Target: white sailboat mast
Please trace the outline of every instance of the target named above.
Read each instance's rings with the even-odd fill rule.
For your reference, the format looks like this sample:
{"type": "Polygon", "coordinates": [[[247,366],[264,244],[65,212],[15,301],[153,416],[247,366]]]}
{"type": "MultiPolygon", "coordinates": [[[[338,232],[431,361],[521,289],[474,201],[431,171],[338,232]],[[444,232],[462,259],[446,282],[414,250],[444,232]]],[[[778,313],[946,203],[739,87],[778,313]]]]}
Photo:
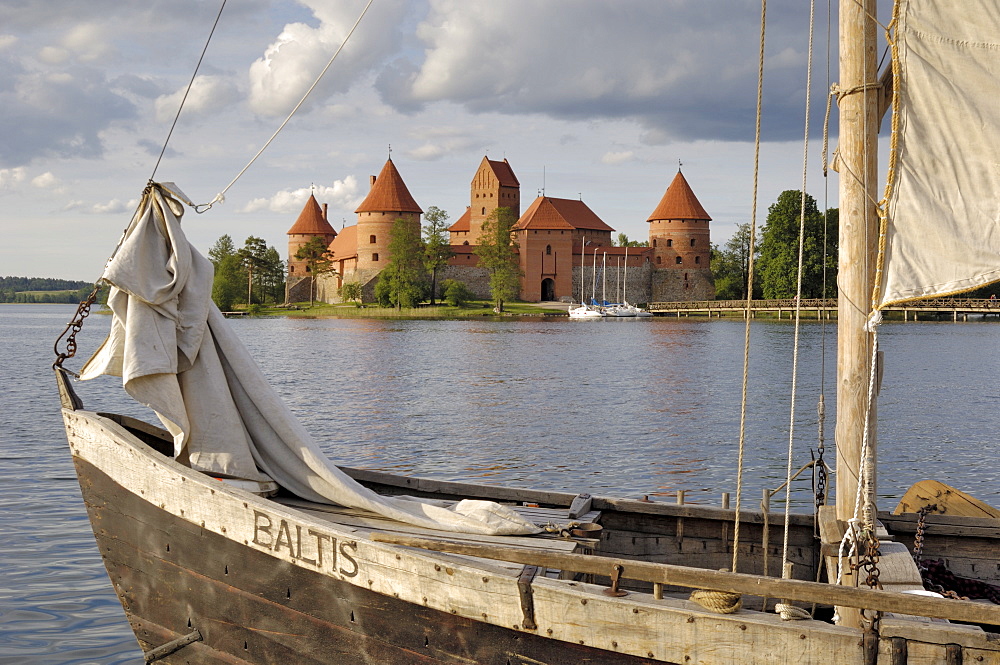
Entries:
{"type": "MultiPolygon", "coordinates": [[[[840,48],[840,90],[851,91],[839,100],[840,135],[839,140],[839,273],[837,415],[836,434],[837,458],[836,493],[838,519],[845,520],[854,516],[862,460],[861,456],[869,397],[869,365],[872,353],[872,337],[865,327],[869,312],[874,278],[878,217],[873,201],[878,199],[877,152],[878,115],[877,66],[876,0],[839,0],[840,48]]],[[[875,405],[873,396],[870,416],[869,449],[875,455],[875,405]]]]}

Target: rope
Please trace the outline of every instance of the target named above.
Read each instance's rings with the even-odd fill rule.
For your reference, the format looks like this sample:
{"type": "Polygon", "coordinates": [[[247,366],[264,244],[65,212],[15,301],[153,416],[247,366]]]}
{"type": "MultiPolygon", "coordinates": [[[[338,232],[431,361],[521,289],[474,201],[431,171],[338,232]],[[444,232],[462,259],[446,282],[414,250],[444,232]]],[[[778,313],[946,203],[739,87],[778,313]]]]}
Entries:
{"type": "Polygon", "coordinates": [[[798,365],[800,342],[802,285],[804,266],[805,221],[809,136],[809,126],[811,103],[812,59],[814,28],[815,0],[810,0],[810,9],[806,89],[802,176],[802,183],[800,199],[800,219],[796,297],[795,302],[795,320],[789,420],[789,432],[787,454],[782,563],[788,563],[790,523],[791,486],[794,445],[798,365]]]}
{"type": "Polygon", "coordinates": [[[226,4],[226,0],[223,0],[210,32],[197,63],[191,78],[179,105],[178,109],[149,179],[149,181],[153,181],[157,171],[181,114],[182,110],[190,92],[207,50],[226,4]]]}
{"type": "Polygon", "coordinates": [[[786,621],[795,620],[801,620],[812,619],[812,616],[810,612],[802,608],[790,604],[782,603],[777,603],[775,606],[775,611],[780,615],[781,619],[786,621]]]}
{"type": "Polygon", "coordinates": [[[732,571],[738,573],[738,565],[740,530],[740,520],[746,429],[747,395],[748,391],[751,310],[752,306],[754,275],[754,260],[757,218],[757,203],[759,184],[759,175],[764,57],[766,18],[766,0],[761,1],[760,35],[756,108],[753,180],[748,266],[743,368],[741,399],[736,497],[734,523],[732,571]]]}
{"type": "Polygon", "coordinates": [[[690,595],[689,599],[708,610],[722,614],[731,614],[736,612],[742,608],[742,598],[740,594],[716,591],[700,590],[695,590],[690,595]]]}
{"type": "Polygon", "coordinates": [[[216,196],[213,200],[206,204],[201,204],[194,206],[196,212],[203,213],[211,209],[215,204],[224,202],[226,193],[255,162],[279,134],[308,98],[346,45],[374,0],[369,0],[366,5],[339,47],[299,101],[271,136],[243,168],[216,196]]]}

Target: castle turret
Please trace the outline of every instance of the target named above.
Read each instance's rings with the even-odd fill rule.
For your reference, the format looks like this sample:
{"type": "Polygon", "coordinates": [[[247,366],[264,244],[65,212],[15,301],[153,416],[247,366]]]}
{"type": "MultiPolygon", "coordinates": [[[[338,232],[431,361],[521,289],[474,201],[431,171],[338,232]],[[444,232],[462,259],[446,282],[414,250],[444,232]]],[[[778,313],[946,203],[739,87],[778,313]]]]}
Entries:
{"type": "Polygon", "coordinates": [[[315,237],[321,237],[327,246],[333,241],[337,234],[328,221],[326,203],[321,209],[315,197],[311,194],[295,223],[287,232],[288,238],[288,269],[289,281],[293,281],[299,278],[307,276],[306,262],[298,259],[295,256],[299,249],[315,237]]]}
{"type": "Polygon", "coordinates": [[[467,218],[464,214],[450,229],[453,244],[466,244],[477,245],[483,223],[494,209],[501,207],[510,208],[515,218],[520,217],[520,203],[519,182],[506,159],[499,161],[489,160],[485,155],[471,182],[470,191],[470,205],[467,218]]]}
{"type": "Polygon", "coordinates": [[[654,279],[653,290],[653,299],[658,301],[703,300],[714,298],[714,287],[710,267],[710,241],[709,224],[711,218],[699,202],[682,173],[679,169],[676,175],[654,211],[649,217],[649,243],[653,251],[653,260],[657,275],[654,279]]]}
{"type": "Polygon", "coordinates": [[[390,231],[396,219],[402,218],[414,224],[419,232],[422,211],[411,195],[391,159],[388,159],[378,176],[370,176],[371,189],[367,197],[355,211],[358,215],[357,230],[357,271],[380,270],[387,264],[390,231]]]}

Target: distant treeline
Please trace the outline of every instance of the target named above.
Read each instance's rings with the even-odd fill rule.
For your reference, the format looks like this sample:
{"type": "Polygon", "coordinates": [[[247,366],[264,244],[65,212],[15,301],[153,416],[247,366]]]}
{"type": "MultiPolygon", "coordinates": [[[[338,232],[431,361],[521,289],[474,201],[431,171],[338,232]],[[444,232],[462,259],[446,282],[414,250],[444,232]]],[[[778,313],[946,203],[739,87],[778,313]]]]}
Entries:
{"type": "MultiPolygon", "coordinates": [[[[36,278],[7,276],[0,278],[0,303],[77,303],[87,298],[93,287],[93,283],[84,281],[49,278],[36,278]]],[[[99,293],[98,301],[104,303],[107,298],[107,286],[99,293]]]]}

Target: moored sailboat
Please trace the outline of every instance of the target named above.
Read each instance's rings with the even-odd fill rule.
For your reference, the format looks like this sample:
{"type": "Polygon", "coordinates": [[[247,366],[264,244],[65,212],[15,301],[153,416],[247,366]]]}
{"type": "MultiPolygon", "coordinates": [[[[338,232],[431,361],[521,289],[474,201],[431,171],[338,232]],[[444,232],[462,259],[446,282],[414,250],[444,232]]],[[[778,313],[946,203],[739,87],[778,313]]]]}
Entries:
{"type": "MultiPolygon", "coordinates": [[[[113,335],[81,373],[120,373],[130,394],[155,406],[167,430],[128,417],[85,410],[60,359],[56,367],[67,436],[100,551],[147,661],[199,663],[709,663],[716,664],[906,662],[1000,661],[1000,642],[978,625],[1000,626],[1000,609],[971,602],[854,587],[862,569],[885,587],[918,586],[890,579],[890,568],[910,574],[909,553],[880,533],[874,510],[874,480],[862,449],[872,450],[875,341],[868,325],[873,270],[871,194],[876,178],[862,179],[842,178],[842,229],[841,258],[845,270],[862,273],[853,283],[842,282],[840,333],[837,514],[820,513],[826,543],[814,538],[812,516],[789,515],[784,533],[778,516],[756,511],[444,482],[355,469],[338,470],[316,454],[309,435],[292,419],[203,293],[206,268],[180,232],[183,195],[171,185],[150,185],[122,246],[103,277],[115,286],[113,335]],[[851,533],[868,551],[851,557],[856,575],[845,575],[846,585],[815,583],[825,568],[836,579],[837,544],[851,533]],[[773,577],[767,561],[784,536],[787,579],[773,577]],[[144,343],[171,339],[167,372],[144,343]],[[883,613],[949,619],[977,625],[923,622],[883,613]],[[151,271],[134,273],[136,255],[156,258],[151,271]],[[803,620],[790,621],[773,613],[776,598],[787,613],[803,620]],[[836,606],[840,626],[828,621],[836,606]],[[819,605],[819,613],[793,612],[819,605]]],[[[857,174],[878,111],[873,87],[875,2],[845,0],[840,12],[847,52],[843,75],[841,162],[857,174]]],[[[902,534],[910,524],[925,539],[927,557],[962,542],[965,565],[996,568],[997,522],[961,523],[964,533],[946,534],[943,520],[886,524],[902,534]]],[[[902,2],[903,21],[929,2],[902,2]]]]}

